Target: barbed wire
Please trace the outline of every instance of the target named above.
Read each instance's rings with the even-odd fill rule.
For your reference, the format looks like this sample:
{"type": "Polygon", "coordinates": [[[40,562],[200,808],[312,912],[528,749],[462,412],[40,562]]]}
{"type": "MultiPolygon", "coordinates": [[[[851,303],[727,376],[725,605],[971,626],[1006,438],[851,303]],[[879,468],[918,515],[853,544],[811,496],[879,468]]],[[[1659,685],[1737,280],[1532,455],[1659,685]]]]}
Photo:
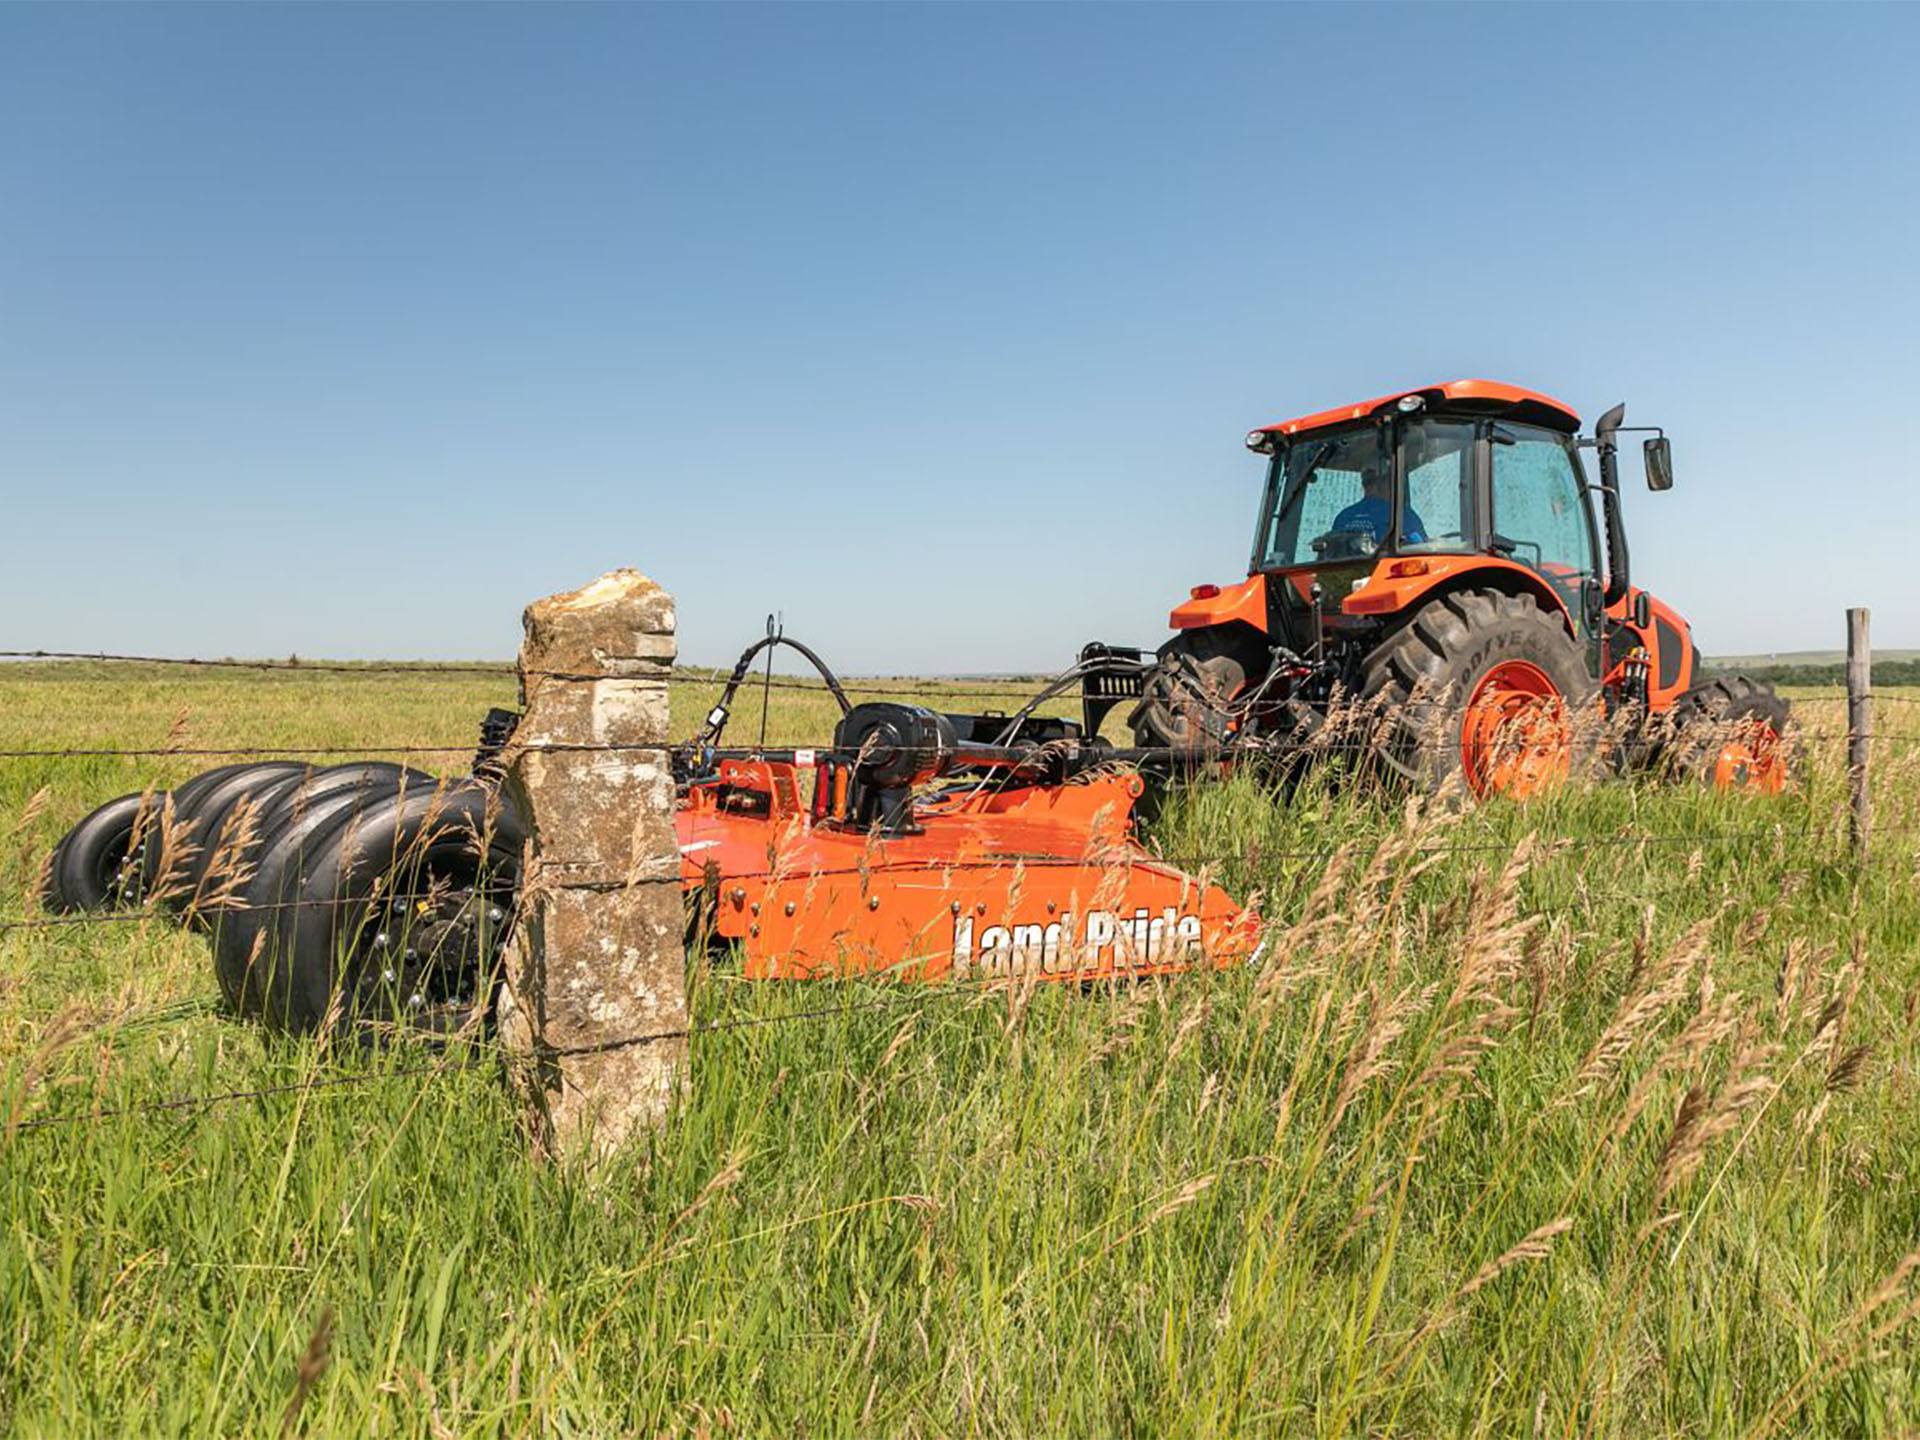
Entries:
{"type": "MultiPolygon", "coordinates": [[[[720,875],[721,888],[763,880],[802,887],[818,880],[898,874],[922,875],[1094,868],[1114,870],[1137,864],[1173,867],[1210,876],[1229,866],[1296,860],[1325,860],[1365,839],[1386,843],[1390,835],[1371,835],[1311,846],[1268,848],[1255,843],[1239,850],[1210,852],[1133,850],[1090,853],[1081,857],[1038,855],[893,861],[878,852],[850,865],[803,867],[774,865],[761,869],[720,875]]],[[[214,921],[238,915],[364,907],[378,902],[378,896],[332,896],[261,902],[209,903],[166,910],[164,901],[124,911],[97,911],[73,915],[27,915],[0,917],[0,933],[114,924],[176,923],[185,917],[214,921]]],[[[1795,828],[1773,825],[1727,830],[1629,832],[1611,835],[1529,834],[1536,845],[1552,850],[1691,845],[1702,847],[1816,838],[1821,832],[1810,826],[1795,828]]],[[[1418,845],[1407,848],[1407,858],[1471,854],[1511,853],[1525,838],[1491,839],[1418,845]]],[[[707,883],[703,871],[674,877],[656,876],[636,883],[677,883],[697,888],[707,883]]],[[[1875,826],[1876,837],[1912,833],[1920,825],[1875,826]]]]}
{"type": "MultiPolygon", "coordinates": [[[[142,747],[111,748],[97,747],[0,750],[0,759],[186,757],[190,758],[419,754],[473,754],[478,746],[478,737],[458,743],[441,745],[407,744],[358,746],[142,747]]],[[[682,747],[669,742],[530,742],[513,747],[524,753],[613,752],[668,752],[682,747]]]]}
{"type": "MultiPolygon", "coordinates": [[[[89,746],[0,749],[0,760],[104,758],[243,758],[416,755],[471,755],[478,747],[478,737],[442,744],[404,743],[372,745],[89,746]]],[[[1254,739],[1227,743],[1208,750],[1173,747],[1130,747],[1225,760],[1240,758],[1325,754],[1378,754],[1379,742],[1364,736],[1349,738],[1311,737],[1301,741],[1254,739]]],[[[704,750],[763,750],[776,759],[796,750],[828,755],[838,747],[826,743],[707,748],[690,742],[527,742],[509,747],[523,753],[685,753],[696,756],[704,750]]],[[[1854,732],[1792,726],[1783,737],[1789,741],[1849,741],[1855,739],[1890,745],[1920,745],[1920,732],[1854,732]]],[[[938,745],[888,744],[889,753],[908,755],[954,755],[953,747],[938,745]]],[[[1352,722],[1363,730],[1381,722],[1366,716],[1352,722]]],[[[1053,742],[1030,742],[1037,753],[1053,742]]],[[[1097,754],[1091,740],[1077,741],[1097,754]]],[[[966,764],[963,750],[956,757],[966,764]]]]}
{"type": "Polygon", "coordinates": [[[467,1054],[479,1060],[521,1057],[537,1060],[584,1058],[675,1040],[886,1009],[897,1009],[905,998],[924,1004],[936,999],[980,999],[986,988],[968,995],[964,985],[901,987],[885,997],[784,1013],[701,1022],[580,1045],[559,1046],[537,1043],[524,1052],[495,1037],[457,1036],[448,1053],[426,1062],[335,1076],[309,1077],[293,1082],[173,1097],[163,1101],[0,1121],[0,1136],[102,1121],[205,1109],[242,1101],[376,1084],[391,1079],[459,1072],[469,1067],[452,1063],[467,1054]]]}
{"type": "MultiPolygon", "coordinates": [[[[608,679],[605,674],[554,670],[524,670],[510,663],[370,661],[347,662],[164,656],[103,652],[39,650],[0,650],[0,660],[30,661],[43,660],[320,674],[365,675],[397,674],[489,676],[499,678],[536,678],[583,681],[608,679]]],[[[1028,699],[1045,680],[1038,678],[1026,689],[1012,688],[1018,681],[956,678],[950,681],[915,677],[894,682],[887,677],[859,677],[841,687],[849,695],[914,694],[941,697],[1028,699]]],[[[800,690],[831,698],[832,693],[823,682],[794,677],[757,675],[742,680],[741,689],[748,691],[764,688],[800,690]]],[[[724,688],[728,675],[663,669],[658,675],[638,676],[670,685],[724,688]]]]}

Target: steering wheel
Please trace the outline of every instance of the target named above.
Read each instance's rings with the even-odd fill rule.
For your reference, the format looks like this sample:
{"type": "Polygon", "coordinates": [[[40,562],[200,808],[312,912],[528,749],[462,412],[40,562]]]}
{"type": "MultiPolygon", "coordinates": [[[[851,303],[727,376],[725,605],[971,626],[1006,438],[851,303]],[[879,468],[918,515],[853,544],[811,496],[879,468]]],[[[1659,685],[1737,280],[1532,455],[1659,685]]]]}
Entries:
{"type": "Polygon", "coordinates": [[[1364,558],[1374,555],[1379,547],[1372,530],[1356,530],[1332,531],[1312,540],[1312,549],[1317,557],[1324,559],[1364,558]]]}

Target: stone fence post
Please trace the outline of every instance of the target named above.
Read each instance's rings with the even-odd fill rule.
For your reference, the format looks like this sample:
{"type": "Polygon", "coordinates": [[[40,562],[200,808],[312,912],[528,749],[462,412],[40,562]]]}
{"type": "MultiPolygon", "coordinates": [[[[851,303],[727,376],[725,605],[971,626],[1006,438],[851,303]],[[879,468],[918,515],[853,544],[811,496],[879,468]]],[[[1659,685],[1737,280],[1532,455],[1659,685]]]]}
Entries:
{"type": "Polygon", "coordinates": [[[618,570],[574,591],[538,600],[526,609],[519,664],[524,714],[503,757],[510,792],[526,820],[530,836],[516,932],[506,951],[500,1034],[520,1060],[536,1142],[555,1153],[603,1157],[640,1129],[658,1124],[668,1112],[688,1065],[684,930],[671,775],[664,747],[669,739],[668,679],[676,653],[672,597],[636,570],[618,570]],[[660,1032],[683,1032],[675,1038],[630,1043],[660,1032]]]}

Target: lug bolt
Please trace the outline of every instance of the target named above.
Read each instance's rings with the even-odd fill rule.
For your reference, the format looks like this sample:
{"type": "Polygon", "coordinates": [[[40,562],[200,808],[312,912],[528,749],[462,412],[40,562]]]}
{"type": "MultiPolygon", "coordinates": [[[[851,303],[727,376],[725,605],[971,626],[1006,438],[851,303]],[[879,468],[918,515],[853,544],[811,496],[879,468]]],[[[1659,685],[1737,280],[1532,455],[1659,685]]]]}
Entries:
{"type": "Polygon", "coordinates": [[[750,936],[757,937],[760,932],[760,927],[756,924],[750,925],[750,936]]]}
{"type": "Polygon", "coordinates": [[[386,968],[381,971],[383,981],[390,983],[394,981],[396,977],[395,971],[390,968],[386,968]]]}
{"type": "Polygon", "coordinates": [[[373,938],[373,943],[376,947],[380,947],[384,948],[388,943],[388,935],[384,932],[378,932],[373,938]]]}
{"type": "Polygon", "coordinates": [[[794,915],[796,911],[796,907],[795,902],[789,901],[784,904],[784,914],[788,916],[794,915]]]}
{"type": "Polygon", "coordinates": [[[875,896],[868,899],[868,908],[871,910],[877,910],[880,905],[879,897],[875,896]]]}
{"type": "Polygon", "coordinates": [[[504,912],[500,907],[494,906],[489,908],[487,913],[489,920],[497,922],[504,918],[504,912]]]}
{"type": "Polygon", "coordinates": [[[950,903],[950,912],[955,915],[959,914],[962,908],[960,902],[954,901],[950,903]]]}
{"type": "Polygon", "coordinates": [[[408,1003],[411,1008],[420,1008],[424,1003],[424,998],[421,993],[415,992],[409,999],[408,1003]]]}
{"type": "Polygon", "coordinates": [[[760,912],[760,906],[757,901],[750,906],[750,913],[757,916],[760,912]]]}

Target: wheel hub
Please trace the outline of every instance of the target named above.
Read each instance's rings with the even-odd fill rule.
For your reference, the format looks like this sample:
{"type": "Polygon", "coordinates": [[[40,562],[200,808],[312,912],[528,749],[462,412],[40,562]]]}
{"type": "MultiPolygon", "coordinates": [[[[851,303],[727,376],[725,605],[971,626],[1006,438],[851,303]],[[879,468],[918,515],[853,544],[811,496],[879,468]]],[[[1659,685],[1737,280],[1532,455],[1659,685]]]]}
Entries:
{"type": "Polygon", "coordinates": [[[1770,795],[1780,793],[1784,786],[1785,770],[1779,736],[1770,725],[1760,721],[1750,721],[1722,744],[1713,760],[1711,779],[1715,788],[1741,790],[1770,795]]]}
{"type": "Polygon", "coordinates": [[[1465,708],[1461,733],[1461,764],[1467,784],[1476,796],[1504,795],[1517,799],[1529,798],[1564,783],[1571,771],[1572,735],[1565,701],[1545,671],[1528,661],[1512,660],[1496,663],[1476,684],[1465,708]]]}

